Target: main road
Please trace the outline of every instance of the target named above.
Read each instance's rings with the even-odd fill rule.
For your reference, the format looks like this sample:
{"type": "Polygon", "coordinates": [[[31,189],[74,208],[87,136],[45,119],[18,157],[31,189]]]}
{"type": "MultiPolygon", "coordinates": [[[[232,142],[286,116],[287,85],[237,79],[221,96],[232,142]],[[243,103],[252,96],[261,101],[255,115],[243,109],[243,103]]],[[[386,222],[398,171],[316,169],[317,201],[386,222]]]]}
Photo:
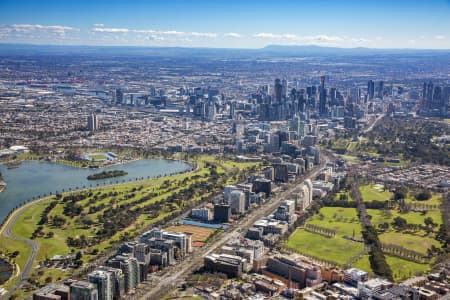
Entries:
{"type": "Polygon", "coordinates": [[[221,235],[217,240],[201,249],[200,248],[183,261],[161,276],[154,276],[157,282],[146,293],[141,295],[142,290],[137,289],[137,294],[127,299],[157,299],[160,295],[161,291],[166,291],[171,288],[176,287],[177,282],[181,280],[194,270],[203,265],[203,257],[209,254],[228,242],[230,239],[237,238],[246,230],[252,226],[259,219],[270,214],[280,205],[282,201],[288,199],[291,194],[296,191],[300,183],[307,179],[315,178],[322,169],[325,164],[329,162],[328,156],[323,156],[324,159],[320,166],[312,172],[300,177],[285,190],[276,195],[260,207],[253,210],[249,215],[232,225],[231,229],[221,235]]]}
{"type": "MultiPolygon", "coordinates": [[[[5,294],[0,297],[0,299],[7,299],[17,290],[21,287],[28,277],[32,269],[33,263],[37,254],[39,250],[39,244],[33,240],[14,235],[11,230],[17,220],[30,206],[34,204],[48,198],[42,198],[42,199],[29,203],[21,207],[16,210],[10,215],[5,223],[0,230],[0,235],[4,235],[6,237],[26,243],[27,245],[31,247],[31,252],[28,258],[23,270],[19,271],[20,276],[18,282],[5,294]]],[[[24,255],[24,253],[20,253],[19,255],[24,255]]]]}

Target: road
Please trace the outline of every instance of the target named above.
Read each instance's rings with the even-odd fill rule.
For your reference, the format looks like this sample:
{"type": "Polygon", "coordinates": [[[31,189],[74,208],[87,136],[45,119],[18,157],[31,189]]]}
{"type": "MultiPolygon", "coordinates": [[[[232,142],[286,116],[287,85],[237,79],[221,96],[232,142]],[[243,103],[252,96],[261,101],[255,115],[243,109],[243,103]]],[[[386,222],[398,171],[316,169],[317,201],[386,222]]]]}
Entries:
{"type": "Polygon", "coordinates": [[[370,132],[373,128],[379,121],[380,120],[386,115],[384,114],[380,114],[372,123],[372,124],[368,125],[370,126],[366,128],[363,132],[364,133],[370,132]]]}
{"type": "Polygon", "coordinates": [[[299,184],[305,180],[315,177],[329,160],[326,157],[318,169],[308,174],[299,178],[286,190],[280,193],[258,208],[253,210],[250,214],[236,223],[226,232],[221,235],[219,239],[192,254],[184,261],[176,265],[176,273],[168,272],[158,278],[158,283],[152,287],[149,291],[142,295],[138,294],[128,299],[157,299],[156,295],[162,290],[166,290],[170,287],[176,287],[177,282],[194,270],[201,266],[203,263],[203,257],[214,251],[226,243],[233,238],[238,238],[240,234],[252,226],[259,219],[272,213],[281,203],[284,200],[297,189],[299,184]]]}
{"type": "MultiPolygon", "coordinates": [[[[32,205],[36,204],[36,201],[25,205],[14,211],[0,231],[0,235],[20,241],[24,242],[32,248],[31,252],[25,265],[23,270],[21,270],[19,279],[15,285],[4,295],[0,297],[0,299],[7,299],[17,290],[21,287],[28,277],[32,269],[35,258],[39,250],[39,244],[35,241],[14,235],[11,230],[18,218],[32,205]]],[[[44,198],[38,201],[46,199],[44,198]]]]}

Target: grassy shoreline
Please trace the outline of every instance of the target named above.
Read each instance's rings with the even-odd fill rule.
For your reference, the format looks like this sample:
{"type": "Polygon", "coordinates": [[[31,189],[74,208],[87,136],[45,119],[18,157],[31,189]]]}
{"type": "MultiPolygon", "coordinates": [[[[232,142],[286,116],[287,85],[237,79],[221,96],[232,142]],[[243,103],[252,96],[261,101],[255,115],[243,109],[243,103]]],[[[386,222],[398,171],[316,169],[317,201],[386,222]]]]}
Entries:
{"type": "MultiPolygon", "coordinates": [[[[196,165],[196,169],[164,177],[140,180],[133,182],[116,184],[97,188],[92,188],[64,193],[62,196],[92,193],[89,197],[79,202],[85,215],[94,223],[88,227],[81,222],[78,216],[68,218],[64,215],[65,203],[53,196],[36,200],[28,203],[19,209],[21,213],[11,230],[14,235],[29,239],[37,227],[43,211],[52,201],[58,201],[57,205],[48,214],[52,220],[55,216],[60,216],[65,219],[65,224],[61,227],[57,227],[49,223],[44,224],[42,231],[46,234],[52,230],[52,239],[45,236],[38,236],[34,239],[40,246],[31,277],[40,284],[44,284],[44,279],[48,277],[53,281],[70,276],[71,272],[58,272],[54,269],[42,269],[44,274],[38,275],[36,270],[37,262],[50,258],[56,254],[68,254],[72,251],[78,251],[84,248],[83,262],[88,262],[102,253],[107,252],[122,240],[131,238],[153,224],[162,222],[171,218],[188,207],[190,207],[216,192],[214,189],[195,192],[189,200],[176,203],[170,203],[174,195],[181,195],[187,188],[205,185],[211,176],[212,169],[223,184],[235,183],[239,178],[240,170],[228,173],[224,168],[240,169],[245,170],[257,165],[259,163],[243,163],[227,160],[222,161],[223,167],[213,167],[212,163],[216,160],[213,156],[204,155],[192,158],[188,162],[191,166],[196,165]],[[116,208],[120,205],[129,205],[136,202],[129,208],[142,211],[129,226],[121,229],[111,236],[94,245],[79,248],[66,245],[67,237],[95,236],[97,228],[102,226],[98,219],[110,208],[116,208]],[[152,207],[158,203],[158,211],[145,211],[145,207],[152,207]],[[147,200],[140,202],[148,194],[153,195],[147,200]],[[95,249],[98,254],[92,254],[95,249]],[[95,202],[93,196],[97,196],[95,202]]],[[[3,234],[4,229],[10,221],[16,210],[8,218],[0,230],[0,248],[8,250],[19,249],[20,253],[17,263],[22,269],[26,261],[27,253],[32,250],[26,243],[6,238],[3,234]]],[[[12,280],[5,288],[9,288],[15,284],[16,280],[12,280]]]]}

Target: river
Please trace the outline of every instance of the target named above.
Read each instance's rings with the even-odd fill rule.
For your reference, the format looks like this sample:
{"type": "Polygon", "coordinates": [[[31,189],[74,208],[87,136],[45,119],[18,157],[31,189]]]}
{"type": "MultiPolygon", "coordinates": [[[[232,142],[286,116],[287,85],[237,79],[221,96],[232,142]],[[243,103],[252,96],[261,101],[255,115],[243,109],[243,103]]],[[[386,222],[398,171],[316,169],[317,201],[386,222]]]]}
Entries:
{"type": "Polygon", "coordinates": [[[26,161],[21,163],[17,168],[9,169],[4,165],[0,165],[0,171],[7,185],[4,191],[0,193],[0,223],[4,220],[10,211],[25,201],[53,193],[83,188],[96,187],[100,185],[120,183],[124,181],[133,181],[137,178],[152,178],[173,173],[178,173],[188,170],[191,166],[185,162],[179,161],[159,159],[143,159],[124,164],[95,169],[78,168],[56,163],[37,161],[26,161]],[[87,176],[93,174],[98,173],[105,170],[125,170],[129,175],[119,177],[100,180],[87,180],[87,176]]]}

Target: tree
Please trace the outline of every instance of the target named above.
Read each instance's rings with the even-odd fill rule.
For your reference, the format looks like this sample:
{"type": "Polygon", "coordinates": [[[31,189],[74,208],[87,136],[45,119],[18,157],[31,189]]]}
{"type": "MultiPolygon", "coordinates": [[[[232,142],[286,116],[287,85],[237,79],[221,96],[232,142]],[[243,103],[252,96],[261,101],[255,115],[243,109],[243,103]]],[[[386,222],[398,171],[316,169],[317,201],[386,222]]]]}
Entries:
{"type": "Polygon", "coordinates": [[[82,256],[82,255],[81,251],[79,251],[76,253],[75,260],[81,260],[82,256]]]}
{"type": "Polygon", "coordinates": [[[399,216],[395,218],[392,224],[394,225],[392,226],[399,228],[400,230],[405,228],[407,225],[408,224],[406,219],[403,218],[399,216]]]}
{"type": "Polygon", "coordinates": [[[430,217],[428,217],[424,219],[424,223],[427,227],[434,226],[435,224],[432,218],[430,217]]]}
{"type": "Polygon", "coordinates": [[[387,231],[389,228],[389,223],[385,222],[380,224],[379,223],[378,227],[380,230],[387,231]]]}
{"type": "Polygon", "coordinates": [[[419,201],[424,201],[429,200],[432,196],[431,192],[428,190],[422,190],[422,191],[418,193],[415,195],[415,199],[419,201]]]}
{"type": "Polygon", "coordinates": [[[447,229],[446,228],[445,224],[441,224],[438,231],[436,235],[436,239],[441,242],[444,243],[447,241],[448,237],[447,229]]]}
{"type": "Polygon", "coordinates": [[[407,197],[407,189],[404,187],[399,187],[395,189],[393,197],[394,197],[394,200],[398,201],[407,197]]]}

